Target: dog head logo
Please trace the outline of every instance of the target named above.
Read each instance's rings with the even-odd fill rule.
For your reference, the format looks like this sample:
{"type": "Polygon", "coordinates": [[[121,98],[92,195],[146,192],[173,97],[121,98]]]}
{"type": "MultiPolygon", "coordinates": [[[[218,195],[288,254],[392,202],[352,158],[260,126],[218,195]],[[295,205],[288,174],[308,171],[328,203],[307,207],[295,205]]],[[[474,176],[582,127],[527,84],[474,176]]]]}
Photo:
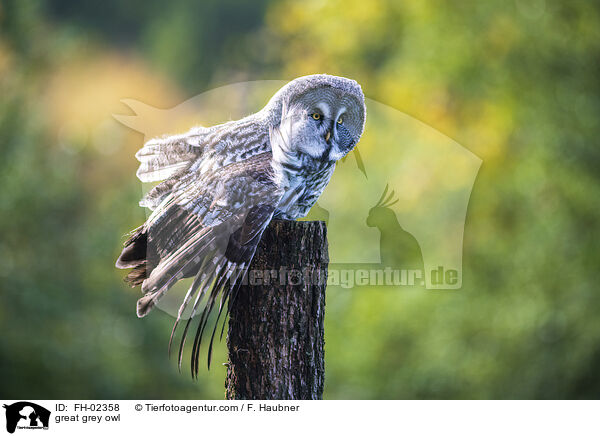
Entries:
{"type": "Polygon", "coordinates": [[[9,433],[14,433],[17,428],[22,429],[47,429],[49,425],[50,411],[41,406],[31,402],[22,401],[8,405],[4,405],[6,417],[6,428],[9,433]]]}

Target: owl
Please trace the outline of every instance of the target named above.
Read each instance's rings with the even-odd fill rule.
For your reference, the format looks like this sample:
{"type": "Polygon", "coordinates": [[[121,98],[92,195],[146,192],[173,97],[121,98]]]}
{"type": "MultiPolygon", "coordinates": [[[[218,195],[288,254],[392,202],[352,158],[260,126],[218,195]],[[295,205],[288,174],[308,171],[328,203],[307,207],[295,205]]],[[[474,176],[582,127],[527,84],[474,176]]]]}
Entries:
{"type": "Polygon", "coordinates": [[[169,342],[170,352],[177,327],[183,319],[187,319],[181,335],[178,360],[180,367],[185,343],[192,319],[200,315],[192,348],[191,367],[193,376],[197,376],[200,345],[209,315],[219,300],[218,315],[212,331],[208,353],[208,364],[217,325],[224,309],[234,304],[235,294],[248,268],[264,230],[273,218],[294,220],[305,216],[326,187],[338,161],[356,146],[363,132],[366,114],[364,95],[359,84],[346,78],[320,74],[297,78],[280,89],[260,111],[241,119],[210,127],[197,127],[184,134],[150,140],[135,154],[140,163],[136,176],[143,182],[160,182],[141,199],[140,206],[149,208],[152,212],[144,224],[131,232],[116,263],[117,268],[132,269],[125,278],[133,287],[140,285],[144,296],[137,302],[137,316],[144,317],[179,279],[194,277],[180,306],[169,342]]]}

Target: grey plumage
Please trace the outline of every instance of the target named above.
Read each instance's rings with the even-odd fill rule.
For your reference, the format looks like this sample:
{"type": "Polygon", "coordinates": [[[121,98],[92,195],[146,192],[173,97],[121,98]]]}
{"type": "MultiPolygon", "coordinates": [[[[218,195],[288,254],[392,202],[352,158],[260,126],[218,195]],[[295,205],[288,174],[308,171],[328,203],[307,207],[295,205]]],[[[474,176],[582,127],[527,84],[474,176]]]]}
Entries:
{"type": "MultiPolygon", "coordinates": [[[[160,182],[139,203],[153,211],[148,220],[131,234],[116,264],[117,268],[134,268],[125,278],[134,286],[141,285],[144,296],[138,301],[137,314],[144,317],[175,282],[185,277],[195,277],[181,305],[171,334],[170,347],[176,330],[186,310],[191,311],[183,331],[179,349],[180,366],[187,333],[194,315],[201,313],[192,349],[192,376],[197,375],[200,342],[210,314],[219,298],[218,317],[222,316],[227,300],[234,298],[237,287],[248,267],[264,230],[273,217],[295,219],[306,215],[329,181],[337,161],[354,148],[363,131],[366,113],[362,90],[356,82],[349,79],[326,75],[312,75],[295,79],[279,90],[262,110],[245,118],[211,127],[197,127],[184,134],[151,140],[135,155],[141,163],[136,175],[144,182],[160,182]]],[[[215,323],[208,352],[209,366],[212,343],[216,329],[215,323]]]]}

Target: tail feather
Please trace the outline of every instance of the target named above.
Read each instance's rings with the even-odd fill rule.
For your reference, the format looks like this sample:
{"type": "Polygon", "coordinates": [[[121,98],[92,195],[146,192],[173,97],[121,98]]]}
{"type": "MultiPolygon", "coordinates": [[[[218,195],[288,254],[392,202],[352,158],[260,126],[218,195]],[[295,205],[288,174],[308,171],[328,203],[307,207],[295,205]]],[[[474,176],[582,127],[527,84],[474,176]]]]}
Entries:
{"type": "MultiPolygon", "coordinates": [[[[199,370],[199,364],[200,348],[204,330],[205,330],[209,317],[219,293],[222,297],[217,317],[214,326],[216,328],[224,307],[223,301],[227,299],[233,289],[237,289],[238,281],[240,277],[246,270],[246,263],[239,265],[229,262],[227,268],[218,276],[204,309],[198,325],[192,348],[191,365],[192,376],[197,378],[199,370]]],[[[207,367],[210,368],[214,338],[214,329],[213,329],[207,353],[207,367]]]]}
{"type": "MultiPolygon", "coordinates": [[[[200,273],[205,277],[206,273],[203,267],[206,260],[210,258],[207,252],[207,246],[201,246],[199,250],[193,250],[190,252],[184,252],[185,256],[182,256],[182,260],[183,266],[175,260],[165,263],[170,266],[167,268],[155,268],[147,279],[142,283],[142,291],[146,288],[151,290],[147,291],[146,295],[138,300],[137,313],[139,317],[144,317],[155,305],[158,301],[179,279],[200,273]]],[[[200,284],[205,280],[201,279],[200,284]]]]}
{"type": "Polygon", "coordinates": [[[133,268],[126,278],[133,284],[141,284],[145,295],[138,300],[137,313],[140,318],[146,316],[164,294],[180,279],[191,276],[195,277],[179,309],[169,340],[169,353],[172,347],[178,326],[191,305],[191,311],[181,334],[178,355],[178,364],[181,369],[186,341],[192,322],[197,322],[191,353],[191,369],[193,377],[198,377],[200,347],[214,308],[219,299],[215,323],[210,334],[208,349],[208,365],[209,369],[218,321],[228,317],[230,306],[227,302],[234,299],[240,282],[243,278],[252,259],[263,231],[273,215],[274,207],[266,205],[255,206],[245,215],[239,215],[212,227],[204,227],[195,216],[179,209],[177,204],[172,204],[164,211],[159,219],[149,221],[143,226],[135,230],[125,244],[125,248],[116,263],[119,268],[133,268]],[[199,320],[194,319],[198,313],[199,320]]]}
{"type": "Polygon", "coordinates": [[[124,244],[124,248],[116,262],[116,267],[120,269],[126,269],[133,268],[124,279],[133,287],[139,285],[147,278],[147,252],[148,244],[147,234],[142,226],[133,231],[130,236],[124,244]]]}
{"type": "Polygon", "coordinates": [[[131,271],[127,275],[123,280],[132,287],[140,286],[147,277],[147,264],[144,260],[144,262],[137,266],[131,271]]]}
{"type": "Polygon", "coordinates": [[[134,230],[124,244],[124,248],[116,262],[116,268],[125,269],[138,266],[140,262],[146,260],[147,246],[147,235],[144,230],[143,225],[134,230]]]}
{"type": "Polygon", "coordinates": [[[184,347],[187,334],[191,321],[196,314],[200,304],[204,296],[211,285],[222,266],[223,265],[215,265],[210,270],[205,271],[201,268],[188,293],[189,297],[187,296],[180,308],[178,316],[174,324],[170,340],[169,348],[170,348],[177,327],[185,310],[197,289],[198,293],[195,299],[190,316],[187,321],[181,338],[178,356],[178,363],[180,370],[181,368],[184,347]]]}

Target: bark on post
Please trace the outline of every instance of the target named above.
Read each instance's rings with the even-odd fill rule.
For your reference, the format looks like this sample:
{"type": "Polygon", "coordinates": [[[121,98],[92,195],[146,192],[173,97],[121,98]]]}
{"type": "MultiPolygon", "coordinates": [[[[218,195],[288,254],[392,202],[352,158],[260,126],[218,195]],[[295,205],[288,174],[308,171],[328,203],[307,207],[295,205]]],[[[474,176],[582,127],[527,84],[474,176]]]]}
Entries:
{"type": "Polygon", "coordinates": [[[266,228],[248,273],[247,283],[241,286],[230,314],[227,342],[229,359],[226,383],[226,399],[322,399],[324,379],[324,315],[328,254],[325,222],[299,222],[275,220],[266,228]],[[270,281],[265,277],[268,272],[270,281]]]}

